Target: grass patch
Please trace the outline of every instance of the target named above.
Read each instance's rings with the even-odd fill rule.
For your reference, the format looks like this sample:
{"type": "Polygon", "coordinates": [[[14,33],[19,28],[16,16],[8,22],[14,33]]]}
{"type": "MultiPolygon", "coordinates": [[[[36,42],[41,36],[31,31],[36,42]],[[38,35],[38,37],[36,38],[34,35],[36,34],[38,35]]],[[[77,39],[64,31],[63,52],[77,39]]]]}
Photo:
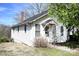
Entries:
{"type": "Polygon", "coordinates": [[[36,48],[35,53],[36,51],[36,54],[46,55],[47,56],[74,56],[79,55],[79,53],[71,53],[64,51],[59,50],[54,48],[50,49],[51,48],[36,48]]]}

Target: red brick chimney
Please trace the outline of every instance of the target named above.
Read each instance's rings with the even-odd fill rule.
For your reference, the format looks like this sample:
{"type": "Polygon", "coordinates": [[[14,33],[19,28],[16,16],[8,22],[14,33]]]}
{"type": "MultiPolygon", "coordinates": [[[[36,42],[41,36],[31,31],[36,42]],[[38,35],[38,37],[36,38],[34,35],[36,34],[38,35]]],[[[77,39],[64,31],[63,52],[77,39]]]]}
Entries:
{"type": "Polygon", "coordinates": [[[22,23],[26,18],[26,12],[25,11],[21,11],[20,16],[20,22],[22,23]]]}

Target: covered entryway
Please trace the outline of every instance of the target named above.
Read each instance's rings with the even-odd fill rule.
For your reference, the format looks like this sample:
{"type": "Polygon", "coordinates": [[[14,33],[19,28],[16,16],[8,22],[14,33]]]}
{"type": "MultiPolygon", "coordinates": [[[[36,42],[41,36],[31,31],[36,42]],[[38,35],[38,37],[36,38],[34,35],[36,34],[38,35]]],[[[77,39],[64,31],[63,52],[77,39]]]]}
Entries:
{"type": "Polygon", "coordinates": [[[55,24],[50,24],[46,25],[47,26],[43,29],[45,29],[45,33],[46,37],[47,37],[51,40],[48,41],[53,42],[55,40],[56,32],[56,28],[55,24]]]}
{"type": "Polygon", "coordinates": [[[45,35],[49,40],[49,42],[51,42],[55,41],[56,33],[56,23],[52,20],[47,20],[44,24],[43,22],[44,26],[45,35]]]}

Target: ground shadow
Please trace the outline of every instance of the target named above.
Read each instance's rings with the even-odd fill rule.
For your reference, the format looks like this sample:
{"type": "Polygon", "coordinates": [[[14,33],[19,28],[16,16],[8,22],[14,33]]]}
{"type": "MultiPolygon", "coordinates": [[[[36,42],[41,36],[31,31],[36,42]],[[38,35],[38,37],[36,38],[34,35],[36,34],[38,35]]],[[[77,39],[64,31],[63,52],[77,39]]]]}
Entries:
{"type": "Polygon", "coordinates": [[[66,46],[73,49],[78,48],[79,48],[79,36],[70,36],[70,39],[67,41],[63,43],[56,43],[56,45],[66,46]]]}

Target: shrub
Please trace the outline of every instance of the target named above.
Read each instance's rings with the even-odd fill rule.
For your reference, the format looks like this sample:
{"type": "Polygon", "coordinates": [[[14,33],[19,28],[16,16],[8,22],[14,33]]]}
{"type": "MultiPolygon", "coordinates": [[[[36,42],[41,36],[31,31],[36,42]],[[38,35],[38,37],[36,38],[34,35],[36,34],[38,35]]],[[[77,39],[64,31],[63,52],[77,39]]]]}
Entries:
{"type": "Polygon", "coordinates": [[[48,40],[46,38],[42,37],[37,37],[39,38],[35,38],[34,45],[36,47],[40,47],[44,48],[48,47],[48,40]]]}
{"type": "Polygon", "coordinates": [[[10,42],[11,40],[12,39],[2,36],[4,37],[0,37],[0,43],[5,42],[10,42]]]}

